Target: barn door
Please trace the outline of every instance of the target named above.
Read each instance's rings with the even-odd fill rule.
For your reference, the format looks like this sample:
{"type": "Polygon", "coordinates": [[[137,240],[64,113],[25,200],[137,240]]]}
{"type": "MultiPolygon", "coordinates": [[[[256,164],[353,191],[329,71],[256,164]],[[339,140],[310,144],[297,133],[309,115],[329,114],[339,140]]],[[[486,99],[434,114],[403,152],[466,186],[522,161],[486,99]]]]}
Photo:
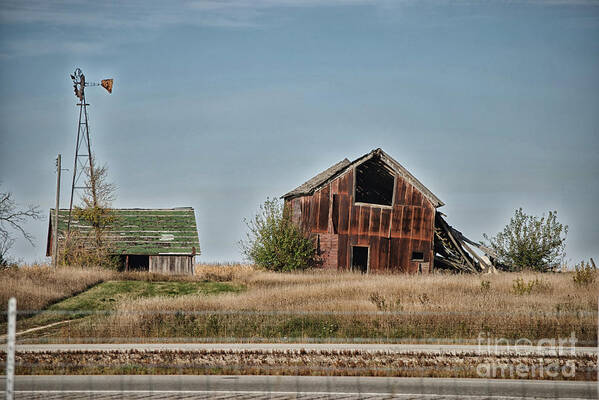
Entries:
{"type": "Polygon", "coordinates": [[[352,246],[352,271],[367,273],[369,268],[369,247],[363,246],[352,246]]]}

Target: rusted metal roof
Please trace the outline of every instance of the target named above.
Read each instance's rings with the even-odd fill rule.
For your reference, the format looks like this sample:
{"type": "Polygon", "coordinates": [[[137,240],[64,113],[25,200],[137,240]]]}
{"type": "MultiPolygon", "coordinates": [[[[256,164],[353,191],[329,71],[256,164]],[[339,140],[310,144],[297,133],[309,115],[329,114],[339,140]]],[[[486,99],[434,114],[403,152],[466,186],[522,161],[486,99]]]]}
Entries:
{"type": "Polygon", "coordinates": [[[425,197],[429,199],[436,208],[445,204],[398,162],[386,153],[381,148],[377,148],[351,162],[347,158],[336,164],[312,178],[295,189],[282,196],[282,198],[287,199],[312,194],[318,189],[349,170],[374,157],[378,157],[393,170],[407,180],[422,193],[425,197]]]}
{"type": "Polygon", "coordinates": [[[317,175],[293,190],[281,197],[286,198],[312,194],[315,189],[328,182],[341,173],[346,170],[351,163],[347,158],[335,164],[317,175]]]}
{"type": "MultiPolygon", "coordinates": [[[[198,234],[196,224],[194,209],[189,207],[167,209],[114,209],[110,211],[114,219],[104,237],[109,241],[114,254],[147,255],[170,254],[191,255],[200,253],[198,234]]],[[[59,240],[63,240],[66,233],[69,209],[60,209],[58,221],[59,240]]],[[[70,229],[86,233],[93,229],[87,221],[77,219],[74,212],[70,229]]],[[[55,219],[54,210],[50,210],[47,256],[51,255],[50,242],[50,237],[55,219]]]]}

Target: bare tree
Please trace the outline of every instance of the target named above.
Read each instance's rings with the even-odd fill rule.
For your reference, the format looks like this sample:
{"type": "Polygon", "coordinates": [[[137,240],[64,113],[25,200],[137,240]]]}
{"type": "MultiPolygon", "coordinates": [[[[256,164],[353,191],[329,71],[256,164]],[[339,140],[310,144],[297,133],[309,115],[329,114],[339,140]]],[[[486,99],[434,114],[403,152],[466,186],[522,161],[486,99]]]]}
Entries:
{"type": "Polygon", "coordinates": [[[85,171],[87,179],[86,180],[86,188],[82,200],[86,208],[97,207],[107,209],[111,208],[112,203],[116,197],[116,185],[108,181],[108,169],[106,165],[98,167],[96,164],[95,155],[92,158],[93,174],[89,167],[85,171]]]}
{"type": "Polygon", "coordinates": [[[86,176],[86,188],[81,199],[82,203],[81,207],[75,207],[73,211],[74,217],[92,228],[89,230],[75,229],[67,233],[61,244],[60,258],[59,262],[64,265],[97,266],[103,266],[112,268],[117,266],[117,262],[112,255],[112,243],[106,238],[110,233],[110,227],[115,221],[115,216],[111,208],[112,202],[115,198],[116,186],[108,181],[107,166],[96,167],[95,159],[92,159],[92,167],[85,170],[86,176]]]}
{"type": "Polygon", "coordinates": [[[76,217],[87,221],[92,227],[95,234],[95,245],[101,248],[104,244],[104,236],[110,224],[115,221],[112,213],[111,206],[115,198],[116,186],[112,183],[108,181],[108,169],[106,165],[99,167],[95,167],[95,157],[92,158],[91,168],[86,169],[86,189],[82,197],[83,207],[76,207],[75,212],[76,217]]]}
{"type": "Polygon", "coordinates": [[[30,205],[23,208],[18,206],[10,192],[0,192],[0,263],[5,263],[7,253],[14,243],[15,239],[12,232],[15,231],[20,232],[23,237],[33,246],[33,236],[23,228],[23,224],[29,219],[37,220],[42,218],[39,206],[30,205]]]}

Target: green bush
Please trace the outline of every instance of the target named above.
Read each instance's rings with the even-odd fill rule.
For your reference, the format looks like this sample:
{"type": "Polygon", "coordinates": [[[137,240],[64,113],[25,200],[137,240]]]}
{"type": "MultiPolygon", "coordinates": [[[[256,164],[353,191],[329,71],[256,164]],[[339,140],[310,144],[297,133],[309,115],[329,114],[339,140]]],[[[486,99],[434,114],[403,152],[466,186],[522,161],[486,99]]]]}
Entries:
{"type": "Polygon", "coordinates": [[[249,230],[245,239],[240,242],[244,256],[250,261],[264,268],[275,271],[286,271],[301,270],[318,265],[317,251],[314,239],[308,235],[292,222],[290,212],[279,199],[268,199],[260,207],[260,211],[250,220],[244,220],[249,230]]]}
{"type": "Polygon", "coordinates": [[[520,295],[530,294],[531,293],[536,281],[534,279],[533,281],[525,282],[523,278],[518,278],[513,281],[512,289],[515,294],[520,295]]]}
{"type": "Polygon", "coordinates": [[[518,278],[513,281],[512,290],[514,294],[521,295],[530,294],[534,291],[535,292],[550,292],[552,288],[549,283],[541,279],[537,279],[531,280],[527,282],[522,278],[518,278]]]}
{"type": "Polygon", "coordinates": [[[492,238],[485,234],[483,236],[488,241],[488,245],[497,253],[499,264],[512,271],[519,271],[525,269],[543,272],[554,271],[559,267],[565,256],[565,244],[568,226],[557,222],[557,211],[550,211],[546,218],[544,214],[541,218],[525,214],[520,207],[502,231],[492,238]]]}

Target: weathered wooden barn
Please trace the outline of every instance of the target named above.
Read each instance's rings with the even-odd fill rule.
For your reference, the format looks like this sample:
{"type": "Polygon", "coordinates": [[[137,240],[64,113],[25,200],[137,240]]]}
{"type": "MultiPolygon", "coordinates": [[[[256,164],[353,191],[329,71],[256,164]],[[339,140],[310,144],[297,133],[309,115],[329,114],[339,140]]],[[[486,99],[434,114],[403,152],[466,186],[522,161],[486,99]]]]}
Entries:
{"type": "Polygon", "coordinates": [[[366,272],[392,272],[427,273],[437,269],[445,269],[457,272],[494,272],[497,256],[493,250],[469,239],[448,224],[438,209],[445,204],[400,164],[379,148],[351,162],[345,159],[334,165],[283,196],[286,206],[291,211],[292,221],[315,238],[319,255],[325,268],[366,272]]]}
{"type": "MultiPolygon", "coordinates": [[[[190,207],[167,209],[111,209],[113,220],[108,231],[105,236],[112,254],[119,257],[123,270],[138,270],[171,274],[194,274],[194,256],[200,253],[198,234],[196,224],[194,209],[190,207]]],[[[69,209],[60,209],[58,219],[58,232],[59,241],[64,240],[67,227],[69,209]]],[[[53,228],[55,221],[55,213],[53,209],[50,212],[46,256],[52,256],[53,228]]],[[[92,228],[86,221],[77,219],[74,215],[71,224],[71,230],[86,234],[90,232],[92,228]]]]}
{"type": "Polygon", "coordinates": [[[344,159],[283,196],[286,207],[290,207],[293,222],[315,236],[324,268],[368,272],[396,271],[401,272],[430,272],[434,265],[435,209],[445,204],[400,164],[381,149],[376,149],[352,162],[344,159]]]}

